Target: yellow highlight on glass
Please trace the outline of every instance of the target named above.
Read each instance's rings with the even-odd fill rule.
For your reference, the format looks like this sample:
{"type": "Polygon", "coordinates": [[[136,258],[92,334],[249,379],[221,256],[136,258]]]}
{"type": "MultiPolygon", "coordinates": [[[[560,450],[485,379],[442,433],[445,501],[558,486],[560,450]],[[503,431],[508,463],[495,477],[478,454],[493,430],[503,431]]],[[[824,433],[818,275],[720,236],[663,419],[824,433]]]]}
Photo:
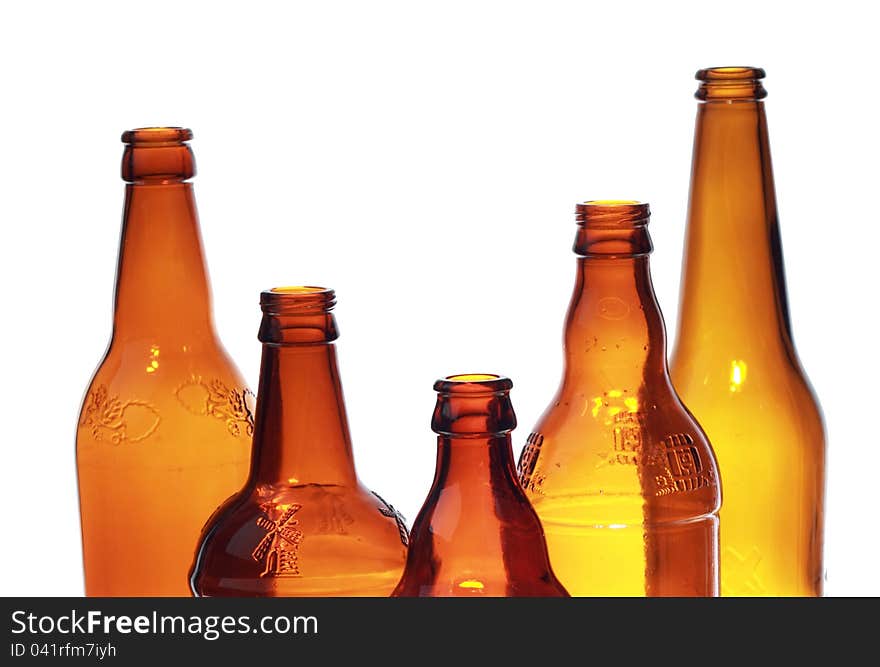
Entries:
{"type": "Polygon", "coordinates": [[[730,391],[735,393],[742,390],[742,385],[746,382],[748,367],[746,361],[736,360],[731,361],[730,378],[730,391]]]}
{"type": "Polygon", "coordinates": [[[475,580],[466,580],[459,583],[458,585],[460,588],[473,589],[478,589],[480,590],[484,588],[484,584],[482,582],[475,580]]]}

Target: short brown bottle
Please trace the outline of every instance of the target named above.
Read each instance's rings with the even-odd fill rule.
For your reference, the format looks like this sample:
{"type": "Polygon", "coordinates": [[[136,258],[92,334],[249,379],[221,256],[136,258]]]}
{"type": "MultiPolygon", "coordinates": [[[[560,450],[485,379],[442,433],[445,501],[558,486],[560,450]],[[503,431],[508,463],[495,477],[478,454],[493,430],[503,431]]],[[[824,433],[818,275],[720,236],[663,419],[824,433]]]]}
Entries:
{"type": "Polygon", "coordinates": [[[574,250],[578,256],[576,284],[565,324],[565,363],[563,379],[556,396],[537,424],[519,458],[520,480],[543,523],[553,568],[570,593],[579,596],[712,596],[718,593],[718,512],[721,499],[715,456],[703,431],[678,398],[667,372],[664,323],[651,283],[648,257],[653,247],[648,233],[649,205],[632,201],[593,201],[577,206],[578,230],[574,250]]]}
{"type": "Polygon", "coordinates": [[[431,427],[438,435],[437,465],[433,485],[414,524],[405,571],[393,594],[400,597],[540,596],[545,597],[568,596],[552,572],[540,522],[516,479],[510,436],[516,421],[509,395],[512,384],[508,378],[489,374],[452,375],[434,383],[438,396],[431,427]]]}
{"type": "Polygon", "coordinates": [[[789,315],[768,132],[764,104],[763,70],[750,67],[717,67],[698,71],[698,102],[678,337],[671,365],[674,384],[710,437],[722,470],[725,493],[721,537],[721,594],[735,596],[814,596],[822,594],[823,568],[822,560],[825,469],[825,436],[821,410],[794,347],[789,315]]]}
{"type": "Polygon", "coordinates": [[[338,329],[331,311],[335,305],[334,290],[302,286],[277,288],[261,293],[263,317],[259,335],[263,350],[250,476],[240,492],[223,505],[206,525],[191,573],[191,591],[200,596],[389,596],[400,577],[405,562],[408,533],[402,517],[378,495],[367,490],[357,479],[335,350],[338,329]]]}
{"type": "Polygon", "coordinates": [[[246,478],[253,429],[252,396],[216,335],[212,319],[210,293],[191,181],[195,173],[189,130],[178,128],[146,128],[125,132],[122,175],[127,184],[116,288],[112,339],[86,393],[77,431],[77,458],[86,594],[92,596],[189,596],[187,573],[202,526],[217,506],[237,490],[246,478]]]}

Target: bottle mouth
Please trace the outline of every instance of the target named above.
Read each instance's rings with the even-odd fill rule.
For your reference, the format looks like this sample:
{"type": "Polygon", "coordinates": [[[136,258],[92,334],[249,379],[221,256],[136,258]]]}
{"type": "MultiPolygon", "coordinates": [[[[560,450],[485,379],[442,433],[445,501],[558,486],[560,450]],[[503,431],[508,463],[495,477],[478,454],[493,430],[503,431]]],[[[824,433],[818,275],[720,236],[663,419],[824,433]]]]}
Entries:
{"type": "Polygon", "coordinates": [[[507,392],[512,388],[513,384],[511,380],[505,376],[485,373],[468,373],[447,376],[436,381],[434,385],[434,390],[443,395],[462,395],[494,394],[507,392]]]}
{"type": "Polygon", "coordinates": [[[137,128],[124,132],[121,137],[122,142],[128,144],[177,144],[192,140],[193,134],[190,129],[179,127],[159,127],[151,127],[137,128]]]}
{"type": "Polygon", "coordinates": [[[302,315],[325,313],[330,312],[336,305],[335,290],[323,287],[299,285],[274,287],[260,293],[260,303],[262,312],[268,315],[302,315]]]}
{"type": "Polygon", "coordinates": [[[577,205],[576,210],[577,225],[593,229],[613,229],[643,227],[647,225],[650,219],[650,209],[648,203],[635,200],[591,200],[577,205]]]}
{"type": "Polygon", "coordinates": [[[725,66],[700,69],[694,77],[701,82],[695,95],[697,99],[708,102],[719,101],[731,102],[736,101],[754,101],[765,98],[767,93],[760,81],[766,76],[764,70],[758,67],[742,66],[725,66]]]}

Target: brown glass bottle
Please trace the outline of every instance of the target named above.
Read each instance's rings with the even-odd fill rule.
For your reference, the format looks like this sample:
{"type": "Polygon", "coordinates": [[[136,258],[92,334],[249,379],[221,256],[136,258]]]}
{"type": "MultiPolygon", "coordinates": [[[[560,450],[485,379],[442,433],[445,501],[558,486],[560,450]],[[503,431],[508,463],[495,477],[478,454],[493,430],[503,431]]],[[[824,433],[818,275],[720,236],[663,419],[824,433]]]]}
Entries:
{"type": "Polygon", "coordinates": [[[677,344],[671,364],[674,384],[710,437],[722,470],[725,495],[721,541],[721,595],[821,595],[822,589],[823,506],[825,446],[821,412],[797,356],[791,334],[764,103],[763,70],[746,67],[723,67],[699,71],[698,107],[677,344]]]}
{"type": "Polygon", "coordinates": [[[408,534],[402,517],[379,496],[363,487],[356,476],[334,342],[339,335],[332,311],[336,300],[333,290],[316,287],[280,287],[261,293],[263,316],[259,334],[263,349],[251,470],[244,488],[220,508],[207,524],[191,575],[191,587],[197,596],[389,596],[400,577],[405,562],[408,534]]]}
{"type": "Polygon", "coordinates": [[[594,201],[577,206],[578,232],[574,248],[578,256],[576,285],[565,324],[565,364],[562,385],[523,448],[519,464],[521,482],[543,524],[554,571],[572,596],[709,596],[718,594],[717,548],[720,493],[715,457],[705,435],[676,395],[667,372],[664,324],[651,283],[649,263],[648,205],[630,201],[594,201]]]}
{"type": "Polygon", "coordinates": [[[122,175],[127,184],[117,278],[112,339],[86,393],[77,431],[77,457],[86,593],[91,596],[158,596],[189,595],[187,573],[202,526],[216,507],[238,489],[246,477],[253,426],[251,395],[215,333],[208,283],[191,180],[195,172],[189,130],[178,128],[147,128],[125,132],[122,175]]]}
{"type": "Polygon", "coordinates": [[[438,435],[437,463],[433,485],[414,524],[405,571],[394,592],[394,596],[421,597],[525,596],[560,597],[568,594],[552,572],[540,522],[516,479],[510,434],[517,424],[509,395],[512,383],[508,378],[489,374],[452,375],[434,384],[438,396],[431,427],[438,435]]]}

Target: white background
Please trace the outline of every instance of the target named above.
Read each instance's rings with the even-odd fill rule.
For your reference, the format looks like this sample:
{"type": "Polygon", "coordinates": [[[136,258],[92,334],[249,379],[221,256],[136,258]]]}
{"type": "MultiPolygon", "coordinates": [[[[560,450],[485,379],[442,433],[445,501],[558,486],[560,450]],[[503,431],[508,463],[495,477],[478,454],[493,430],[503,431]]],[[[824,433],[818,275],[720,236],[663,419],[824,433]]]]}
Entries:
{"type": "Polygon", "coordinates": [[[82,579],[74,457],[75,426],[83,392],[108,340],[123,191],[119,173],[122,130],[147,125],[183,125],[195,130],[196,189],[220,335],[252,385],[257,386],[259,290],[280,284],[317,284],[337,289],[340,362],[360,477],[413,519],[432,480],[436,440],[429,427],[435,378],[454,372],[497,372],[511,376],[519,420],[515,453],[556,388],[561,368],[561,328],[574,277],[574,204],[591,198],[635,198],[651,202],[654,280],[673,340],[691,155],[697,68],[720,65],[756,65],[766,68],[767,105],[793,322],[798,351],[824,407],[829,437],[826,558],[828,595],[879,594],[877,386],[878,106],[878,50],[868,3],[836,3],[702,2],[385,2],[97,3],[81,1],[4,3],[0,15],[2,81],[0,180],[2,303],[2,402],[0,595],[81,595],[82,579]]]}

